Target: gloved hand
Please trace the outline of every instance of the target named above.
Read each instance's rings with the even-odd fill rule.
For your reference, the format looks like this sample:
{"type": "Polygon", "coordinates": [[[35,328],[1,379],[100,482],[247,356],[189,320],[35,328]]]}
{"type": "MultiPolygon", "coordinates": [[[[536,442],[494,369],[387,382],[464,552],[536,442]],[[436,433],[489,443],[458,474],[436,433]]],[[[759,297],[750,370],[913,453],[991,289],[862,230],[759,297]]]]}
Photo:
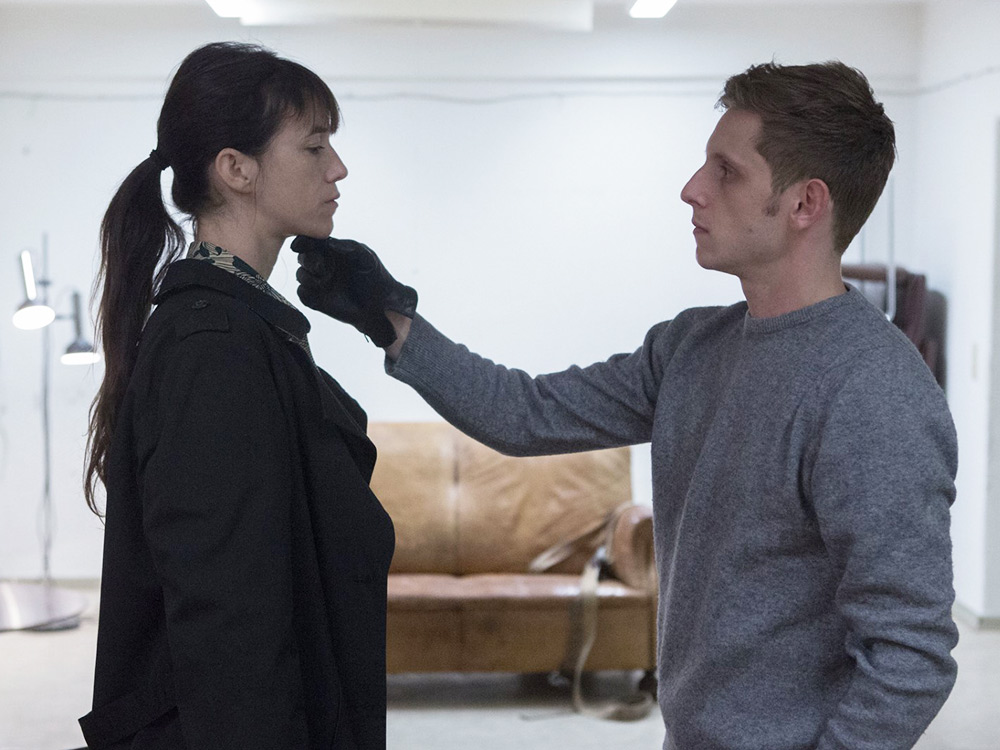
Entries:
{"type": "Polygon", "coordinates": [[[417,293],[414,289],[395,280],[384,267],[375,253],[365,245],[351,240],[321,239],[297,236],[290,247],[298,254],[300,267],[295,275],[299,283],[298,296],[305,305],[355,327],[380,347],[389,347],[397,338],[395,329],[385,314],[385,310],[392,310],[412,319],[415,313],[417,293]]]}

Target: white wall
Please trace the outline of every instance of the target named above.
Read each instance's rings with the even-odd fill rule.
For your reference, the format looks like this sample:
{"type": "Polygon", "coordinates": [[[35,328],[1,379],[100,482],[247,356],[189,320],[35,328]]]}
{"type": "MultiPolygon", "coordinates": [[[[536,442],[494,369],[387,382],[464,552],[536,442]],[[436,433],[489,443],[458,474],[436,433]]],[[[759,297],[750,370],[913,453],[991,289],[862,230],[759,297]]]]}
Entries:
{"type": "MultiPolygon", "coordinates": [[[[702,159],[704,144],[716,120],[713,104],[726,76],[772,57],[787,63],[840,58],[867,71],[898,125],[902,158],[897,175],[897,215],[913,213],[915,101],[911,93],[919,66],[920,14],[914,6],[852,6],[834,11],[785,5],[770,11],[748,8],[677,9],[660,23],[617,22],[605,8],[592,35],[528,31],[420,28],[244,29],[197,6],[137,11],[0,10],[0,269],[0,322],[22,299],[14,259],[22,248],[38,248],[41,232],[49,232],[54,296],[64,311],[70,287],[88,290],[95,271],[98,223],[118,181],[154,146],[156,115],[170,72],[188,51],[206,40],[251,37],[309,64],[328,80],[341,100],[346,122],[334,142],[352,172],[343,185],[336,233],[365,240],[378,250],[397,277],[419,288],[422,312],[449,334],[497,360],[537,372],[595,360],[639,345],[646,328],[690,305],[734,302],[741,293],[733,279],[703,271],[694,262],[689,210],[678,198],[681,187],[702,159]]],[[[39,413],[39,335],[0,324],[0,578],[40,574],[37,510],[41,489],[39,413]]],[[[96,577],[100,566],[101,525],[84,508],[79,482],[87,407],[102,373],[69,370],[53,366],[54,486],[58,524],[52,572],[58,577],[96,577]]],[[[415,394],[382,374],[380,354],[352,330],[312,315],[316,356],[363,404],[373,420],[435,418],[415,394]]],[[[283,256],[271,280],[294,299],[294,258],[283,256]]],[[[875,260],[887,233],[884,206],[872,217],[868,246],[875,260]]],[[[637,449],[636,493],[648,499],[648,459],[637,449]]],[[[901,248],[915,244],[911,227],[901,220],[896,231],[901,248]]],[[[65,346],[71,333],[64,322],[52,329],[56,347],[65,346]]]]}
{"type": "Polygon", "coordinates": [[[1000,4],[986,0],[951,0],[930,5],[925,19],[920,70],[921,93],[917,99],[918,140],[917,200],[914,218],[915,253],[949,301],[948,395],[960,437],[958,497],[953,513],[957,597],[959,601],[979,617],[1000,617],[1000,439],[1000,356],[998,316],[998,213],[998,124],[1000,120],[1000,4]]]}

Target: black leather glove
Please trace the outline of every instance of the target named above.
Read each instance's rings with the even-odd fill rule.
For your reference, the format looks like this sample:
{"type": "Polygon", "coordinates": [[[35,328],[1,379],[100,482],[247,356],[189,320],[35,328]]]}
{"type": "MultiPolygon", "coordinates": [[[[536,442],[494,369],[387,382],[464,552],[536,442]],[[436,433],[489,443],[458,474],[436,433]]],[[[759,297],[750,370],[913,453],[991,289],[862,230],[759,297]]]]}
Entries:
{"type": "Polygon", "coordinates": [[[385,314],[385,310],[392,310],[412,319],[416,309],[417,291],[395,280],[384,267],[375,253],[365,245],[351,240],[321,239],[297,236],[290,247],[298,254],[300,267],[295,275],[299,283],[298,296],[305,305],[355,327],[380,347],[390,346],[396,339],[395,329],[385,314]]]}

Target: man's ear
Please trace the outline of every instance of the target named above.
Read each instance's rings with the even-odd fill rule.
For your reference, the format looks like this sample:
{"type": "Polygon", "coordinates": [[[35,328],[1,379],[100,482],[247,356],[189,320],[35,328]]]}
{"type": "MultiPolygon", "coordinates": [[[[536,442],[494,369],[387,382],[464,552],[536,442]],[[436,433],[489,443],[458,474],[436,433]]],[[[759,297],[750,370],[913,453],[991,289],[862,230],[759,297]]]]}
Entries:
{"type": "Polygon", "coordinates": [[[832,211],[832,202],[828,186],[822,179],[814,178],[802,182],[793,188],[796,192],[796,202],[793,207],[792,220],[801,229],[806,229],[812,226],[822,219],[831,217],[832,211]]]}
{"type": "Polygon", "coordinates": [[[213,163],[213,175],[219,183],[220,188],[224,187],[239,194],[247,194],[253,192],[259,171],[259,164],[257,160],[233,148],[224,148],[217,155],[213,163]]]}

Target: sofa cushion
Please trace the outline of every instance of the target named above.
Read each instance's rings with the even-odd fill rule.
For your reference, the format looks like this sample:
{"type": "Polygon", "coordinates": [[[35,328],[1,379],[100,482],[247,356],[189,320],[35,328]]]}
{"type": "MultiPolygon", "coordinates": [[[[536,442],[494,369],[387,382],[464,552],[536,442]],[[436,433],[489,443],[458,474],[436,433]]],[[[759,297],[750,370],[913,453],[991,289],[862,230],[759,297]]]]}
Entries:
{"type": "MultiPolygon", "coordinates": [[[[546,549],[576,536],[632,498],[629,449],[623,448],[562,455],[515,458],[504,456],[463,435],[459,435],[456,447],[458,495],[458,572],[464,574],[508,572],[527,574],[530,562],[546,549]]],[[[588,550],[582,550],[553,568],[552,572],[580,573],[589,557],[588,550]]]]}
{"type": "Polygon", "coordinates": [[[443,422],[425,423],[371,423],[368,428],[369,437],[377,447],[378,456],[371,482],[372,489],[393,520],[396,534],[396,545],[390,572],[451,574],[458,572],[455,437],[457,430],[443,422]]]}
{"type": "MultiPolygon", "coordinates": [[[[565,655],[570,629],[570,609],[579,591],[579,576],[545,574],[464,576],[460,577],[423,574],[389,576],[387,635],[387,670],[391,672],[490,671],[543,672],[559,668],[565,655]]],[[[597,638],[587,662],[587,669],[649,669],[655,661],[655,612],[647,595],[614,581],[600,582],[597,638]]]]}
{"type": "MultiPolygon", "coordinates": [[[[429,574],[395,574],[388,578],[388,610],[426,610],[510,608],[567,608],[580,594],[580,576],[560,574],[495,574],[460,576],[429,574]]],[[[649,595],[615,580],[600,581],[598,595],[601,608],[649,608],[649,595]]]]}
{"type": "MultiPolygon", "coordinates": [[[[393,520],[396,536],[396,548],[390,572],[458,574],[506,572],[527,573],[531,560],[546,549],[574,537],[631,498],[629,448],[623,448],[563,455],[522,458],[506,457],[468,437],[446,423],[371,423],[367,432],[379,451],[371,487],[393,520]]],[[[553,572],[577,573],[581,572],[590,552],[583,550],[553,568],[553,572]]]]}

